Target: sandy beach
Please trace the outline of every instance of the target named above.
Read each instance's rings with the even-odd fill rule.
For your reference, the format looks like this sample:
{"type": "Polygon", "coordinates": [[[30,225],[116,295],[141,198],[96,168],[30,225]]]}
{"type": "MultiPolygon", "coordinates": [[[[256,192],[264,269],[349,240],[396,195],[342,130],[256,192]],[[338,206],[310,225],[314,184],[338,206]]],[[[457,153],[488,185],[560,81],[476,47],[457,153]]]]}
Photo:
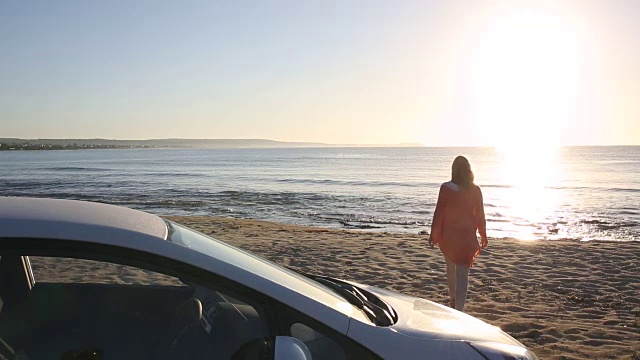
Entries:
{"type": "MultiPolygon", "coordinates": [[[[489,248],[481,254],[470,275],[470,288],[465,311],[503,329],[532,349],[542,359],[640,359],[640,243],[538,241],[490,240],[489,248]]],[[[306,271],[353,280],[447,304],[448,300],[443,260],[439,251],[428,246],[425,235],[381,233],[314,228],[257,221],[206,217],[170,217],[168,218],[280,264],[306,271]]]]}

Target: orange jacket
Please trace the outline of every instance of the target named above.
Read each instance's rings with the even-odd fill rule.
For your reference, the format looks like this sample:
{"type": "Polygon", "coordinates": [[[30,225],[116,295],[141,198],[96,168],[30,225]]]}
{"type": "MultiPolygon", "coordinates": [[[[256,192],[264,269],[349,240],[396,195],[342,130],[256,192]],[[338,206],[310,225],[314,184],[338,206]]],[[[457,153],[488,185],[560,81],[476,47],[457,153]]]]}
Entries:
{"type": "Polygon", "coordinates": [[[482,239],[486,239],[486,224],[482,192],[476,184],[466,189],[460,189],[453,182],[441,184],[437,203],[433,218],[430,235],[432,244],[439,246],[443,254],[457,264],[472,266],[474,261],[480,252],[480,245],[475,231],[479,231],[482,239]]]}

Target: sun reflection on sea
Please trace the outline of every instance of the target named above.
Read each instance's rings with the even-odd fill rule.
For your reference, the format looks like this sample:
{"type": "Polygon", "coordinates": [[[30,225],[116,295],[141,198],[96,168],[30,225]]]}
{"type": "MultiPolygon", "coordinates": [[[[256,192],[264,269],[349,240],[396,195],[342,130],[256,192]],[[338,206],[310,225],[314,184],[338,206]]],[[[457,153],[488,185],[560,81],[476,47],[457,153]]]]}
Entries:
{"type": "Polygon", "coordinates": [[[500,159],[500,164],[498,169],[499,177],[508,187],[504,205],[507,209],[508,216],[513,219],[518,219],[514,221],[515,238],[523,240],[531,240],[538,239],[545,235],[557,233],[558,230],[551,225],[554,214],[558,211],[559,203],[557,192],[553,188],[558,182],[561,171],[558,159],[558,148],[554,147],[529,146],[521,147],[497,148],[500,159]]]}

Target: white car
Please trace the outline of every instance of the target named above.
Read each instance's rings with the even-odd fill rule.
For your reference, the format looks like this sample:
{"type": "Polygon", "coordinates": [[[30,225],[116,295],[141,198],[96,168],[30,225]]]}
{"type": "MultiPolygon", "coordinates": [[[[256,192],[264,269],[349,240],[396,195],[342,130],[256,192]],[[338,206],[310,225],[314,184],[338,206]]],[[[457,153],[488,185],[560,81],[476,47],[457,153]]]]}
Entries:
{"type": "Polygon", "coordinates": [[[49,359],[427,359],[538,359],[526,347],[499,329],[473,317],[430,301],[344,280],[295,272],[175,223],[144,212],[110,205],[68,200],[0,197],[0,339],[0,358],[49,359]],[[169,284],[134,284],[94,281],[103,274],[98,267],[77,268],[74,262],[99,263],[115,272],[122,268],[133,269],[152,278],[157,275],[176,281],[169,284]],[[58,276],[62,280],[78,270],[77,281],[38,280],[38,265],[44,259],[50,273],[59,265],[58,276]],[[82,280],[82,276],[92,276],[93,283],[82,280]]]}

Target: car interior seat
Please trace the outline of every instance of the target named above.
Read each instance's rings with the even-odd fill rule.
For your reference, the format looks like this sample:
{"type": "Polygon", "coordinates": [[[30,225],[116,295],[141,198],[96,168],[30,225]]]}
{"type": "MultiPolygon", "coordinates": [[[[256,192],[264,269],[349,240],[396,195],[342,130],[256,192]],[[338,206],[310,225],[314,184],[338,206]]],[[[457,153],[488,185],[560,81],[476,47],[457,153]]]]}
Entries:
{"type": "Polygon", "coordinates": [[[202,348],[205,343],[203,339],[204,331],[201,324],[203,316],[203,307],[201,302],[196,298],[190,298],[180,305],[175,311],[170,321],[172,332],[169,341],[170,347],[167,358],[170,359],[187,359],[185,358],[197,359],[202,352],[202,348]]]}

